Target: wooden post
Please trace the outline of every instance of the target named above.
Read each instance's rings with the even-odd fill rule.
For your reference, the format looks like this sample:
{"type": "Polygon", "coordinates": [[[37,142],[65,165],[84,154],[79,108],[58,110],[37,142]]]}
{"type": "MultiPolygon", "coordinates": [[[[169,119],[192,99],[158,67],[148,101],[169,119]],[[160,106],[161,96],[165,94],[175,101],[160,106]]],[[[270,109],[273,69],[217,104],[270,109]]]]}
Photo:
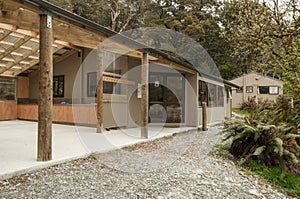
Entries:
{"type": "Polygon", "coordinates": [[[97,133],[102,133],[103,131],[103,48],[102,46],[98,46],[97,49],[97,77],[98,75],[97,81],[98,79],[97,88],[97,121],[98,119],[97,128],[97,133]]]}
{"type": "Polygon", "coordinates": [[[38,148],[37,161],[47,161],[52,159],[52,108],[53,104],[52,100],[53,96],[53,60],[52,46],[53,42],[52,21],[52,17],[48,15],[40,15],[40,58],[39,91],[38,116],[38,148]]]}
{"type": "Polygon", "coordinates": [[[202,129],[203,131],[207,131],[207,106],[206,102],[202,102],[202,129]]]}
{"type": "Polygon", "coordinates": [[[142,94],[141,103],[141,116],[142,120],[141,125],[141,137],[144,138],[148,138],[148,105],[149,99],[148,95],[149,95],[148,87],[149,63],[149,54],[144,52],[142,56],[141,78],[141,96],[142,94]]]}
{"type": "Polygon", "coordinates": [[[246,96],[246,75],[244,72],[243,77],[243,84],[242,88],[243,92],[243,100],[241,101],[246,102],[247,101],[246,96]]]}

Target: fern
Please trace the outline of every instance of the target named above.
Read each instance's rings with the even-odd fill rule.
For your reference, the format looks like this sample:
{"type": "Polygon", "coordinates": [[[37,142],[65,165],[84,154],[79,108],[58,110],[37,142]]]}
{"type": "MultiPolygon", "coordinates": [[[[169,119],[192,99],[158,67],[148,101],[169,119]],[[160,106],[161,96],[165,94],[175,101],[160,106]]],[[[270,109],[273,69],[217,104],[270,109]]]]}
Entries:
{"type": "Polygon", "coordinates": [[[280,158],[283,154],[283,150],[284,152],[283,146],[283,142],[280,138],[276,138],[273,140],[273,144],[274,148],[273,151],[278,154],[279,154],[280,158]]]}
{"type": "Polygon", "coordinates": [[[257,148],[256,147],[255,153],[254,151],[253,155],[258,156],[262,154],[266,148],[266,146],[262,146],[257,148]]]}
{"type": "Polygon", "coordinates": [[[291,168],[291,163],[295,164],[295,168],[300,167],[298,162],[300,151],[299,141],[300,139],[300,132],[296,130],[295,126],[281,122],[276,125],[273,123],[263,123],[262,121],[247,117],[244,119],[234,119],[224,122],[224,128],[225,136],[224,140],[232,138],[232,143],[229,152],[239,159],[237,163],[243,164],[250,159],[258,159],[267,165],[272,166],[280,166],[282,169],[282,173],[281,177],[285,175],[287,169],[291,168]]]}
{"type": "Polygon", "coordinates": [[[287,160],[292,162],[293,163],[298,164],[298,160],[294,153],[291,152],[287,150],[284,150],[283,153],[284,156],[287,160]]]}

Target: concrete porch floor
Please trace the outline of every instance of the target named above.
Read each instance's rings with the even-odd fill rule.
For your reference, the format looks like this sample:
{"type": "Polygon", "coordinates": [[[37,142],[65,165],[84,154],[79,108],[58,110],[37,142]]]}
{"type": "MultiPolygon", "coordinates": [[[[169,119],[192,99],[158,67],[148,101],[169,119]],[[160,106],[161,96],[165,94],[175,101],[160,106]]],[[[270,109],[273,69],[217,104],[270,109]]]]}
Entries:
{"type": "Polygon", "coordinates": [[[149,127],[149,139],[140,139],[140,129],[136,128],[112,130],[99,134],[95,133],[95,128],[79,126],[53,124],[53,160],[46,162],[40,162],[36,161],[37,153],[37,122],[21,121],[17,120],[15,121],[0,121],[0,179],[3,179],[42,168],[60,163],[81,157],[85,157],[94,152],[104,152],[147,141],[163,137],[172,135],[176,133],[187,131],[195,129],[195,127],[163,128],[157,126],[149,127]]]}

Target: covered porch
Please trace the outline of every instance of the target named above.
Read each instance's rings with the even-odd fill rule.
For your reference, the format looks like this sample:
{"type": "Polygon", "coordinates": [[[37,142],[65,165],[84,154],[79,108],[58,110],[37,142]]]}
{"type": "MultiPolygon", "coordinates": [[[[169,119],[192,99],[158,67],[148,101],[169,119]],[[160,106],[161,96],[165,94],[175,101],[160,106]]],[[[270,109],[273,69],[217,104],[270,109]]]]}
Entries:
{"type": "MultiPolygon", "coordinates": [[[[106,105],[112,102],[109,95],[103,95],[103,82],[115,83],[120,81],[120,74],[104,73],[103,51],[125,56],[132,59],[138,60],[137,65],[142,65],[137,78],[123,80],[122,84],[140,86],[140,90],[135,90],[140,96],[132,102],[133,106],[138,107],[133,114],[140,119],[134,122],[140,126],[140,137],[147,138],[152,134],[148,130],[148,118],[149,94],[148,90],[149,76],[149,66],[150,62],[167,65],[178,71],[195,77],[198,73],[192,68],[186,67],[170,59],[168,55],[150,48],[118,34],[92,22],[63,10],[46,2],[37,0],[0,0],[1,11],[0,16],[0,43],[2,47],[0,51],[0,71],[1,81],[7,92],[0,104],[0,120],[13,120],[18,118],[38,121],[38,128],[31,129],[33,134],[38,130],[38,138],[33,145],[34,149],[38,144],[38,160],[43,161],[52,160],[52,121],[62,123],[79,123],[73,120],[78,119],[81,124],[97,125],[97,132],[103,131],[105,123],[104,118],[108,118],[111,112],[106,105]],[[82,96],[76,99],[71,96],[71,100],[77,100],[76,105],[62,106],[70,103],[64,97],[55,105],[55,97],[62,98],[59,84],[65,81],[61,76],[53,77],[54,73],[68,66],[74,67],[68,71],[68,75],[78,71],[83,62],[85,53],[96,48],[96,58],[94,64],[97,70],[91,71],[82,71],[85,82],[81,82],[80,92],[88,95],[93,93],[84,100],[82,96]],[[93,79],[92,72],[96,73],[97,83],[94,87],[85,85],[92,82],[85,78],[93,79]],[[85,102],[90,97],[95,98],[95,93],[97,97],[95,103],[89,102],[87,106],[85,102]],[[114,38],[100,47],[98,46],[110,37],[114,38]],[[52,91],[57,83],[57,92],[52,91]],[[38,97],[32,98],[34,91],[38,97]],[[13,88],[17,81],[18,86],[13,88]],[[76,65],[72,59],[76,59],[76,65]],[[15,95],[8,92],[15,92],[15,95]]],[[[119,95],[114,103],[120,104],[128,102],[129,98],[119,95]]],[[[66,91],[71,90],[74,79],[67,82],[71,87],[64,86],[66,91]]],[[[53,152],[55,152],[55,138],[53,136],[53,152]]],[[[132,114],[131,110],[126,109],[124,112],[132,114]]],[[[122,121],[128,122],[127,118],[121,118],[122,121]]],[[[13,129],[23,128],[16,125],[13,129]]],[[[198,126],[195,121],[193,126],[198,126]]],[[[55,128],[53,132],[55,136],[55,128]]]]}
{"type": "Polygon", "coordinates": [[[121,148],[127,146],[164,137],[167,136],[171,136],[177,133],[189,131],[197,129],[191,127],[169,128],[153,127],[149,127],[149,140],[144,140],[140,139],[140,132],[139,128],[124,129],[112,130],[98,134],[95,133],[95,128],[89,127],[54,124],[53,127],[53,160],[46,162],[36,162],[36,156],[37,150],[36,146],[37,138],[36,134],[37,122],[14,120],[16,121],[0,121],[0,179],[8,178],[12,176],[53,165],[81,157],[85,157],[94,152],[104,152],[121,148]]]}

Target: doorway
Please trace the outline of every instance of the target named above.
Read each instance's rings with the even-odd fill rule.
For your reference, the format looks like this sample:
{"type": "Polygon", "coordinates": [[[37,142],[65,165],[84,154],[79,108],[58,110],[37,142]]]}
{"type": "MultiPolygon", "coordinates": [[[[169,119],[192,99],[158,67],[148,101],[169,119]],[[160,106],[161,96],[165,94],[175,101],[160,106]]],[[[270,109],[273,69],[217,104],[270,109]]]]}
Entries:
{"type": "Polygon", "coordinates": [[[180,74],[164,73],[149,73],[149,80],[150,83],[149,88],[149,123],[184,123],[184,107],[185,87],[185,83],[184,76],[180,74]]]}

